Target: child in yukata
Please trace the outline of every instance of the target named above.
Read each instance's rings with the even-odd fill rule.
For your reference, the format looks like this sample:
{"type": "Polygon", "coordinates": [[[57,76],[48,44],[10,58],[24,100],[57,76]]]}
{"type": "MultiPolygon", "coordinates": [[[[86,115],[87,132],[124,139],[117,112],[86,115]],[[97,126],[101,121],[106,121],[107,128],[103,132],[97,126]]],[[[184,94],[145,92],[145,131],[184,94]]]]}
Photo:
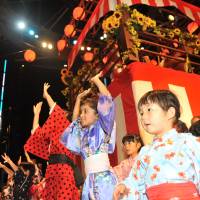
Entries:
{"type": "Polygon", "coordinates": [[[154,139],[151,145],[144,146],[141,150],[133,167],[129,175],[129,177],[116,186],[114,193],[114,199],[141,200],[199,200],[200,186],[200,144],[199,139],[193,136],[189,133],[179,133],[173,128],[180,116],[180,105],[176,96],[171,92],[167,90],[155,90],[146,93],[140,100],[138,104],[138,107],[141,119],[141,123],[144,129],[150,134],[154,135],[154,139]]]}
{"type": "Polygon", "coordinates": [[[124,160],[118,165],[114,167],[113,166],[113,170],[118,180],[118,182],[120,182],[127,178],[130,172],[140,150],[142,146],[142,142],[140,136],[131,134],[127,134],[129,135],[124,136],[122,140],[123,146],[124,151],[126,155],[128,158],[124,160]]]}
{"type": "Polygon", "coordinates": [[[78,95],[76,101],[73,113],[73,121],[71,125],[65,130],[61,138],[61,142],[69,149],[74,152],[80,154],[84,161],[86,177],[82,192],[82,200],[111,200],[113,194],[114,188],[117,182],[115,175],[111,172],[110,167],[111,169],[109,160],[108,155],[114,152],[115,144],[116,130],[114,118],[115,118],[114,103],[110,93],[100,79],[100,74],[98,74],[90,80],[98,87],[100,94],[97,101],[94,97],[92,98],[83,98],[90,93],[90,89],[89,89],[78,95]]]}
{"type": "MultiPolygon", "coordinates": [[[[76,178],[77,167],[75,164],[75,155],[68,149],[60,143],[60,137],[63,133],[70,123],[66,116],[66,112],[58,105],[56,103],[49,94],[48,90],[50,86],[49,83],[44,83],[43,90],[43,95],[44,99],[46,99],[50,109],[50,114],[48,118],[41,128],[39,124],[40,114],[42,106],[42,102],[37,103],[33,108],[34,115],[33,120],[33,126],[31,135],[27,141],[24,147],[26,151],[46,160],[48,160],[48,165],[45,174],[45,180],[44,184],[40,185],[38,189],[41,191],[41,200],[76,200],[80,199],[79,191],[78,187],[82,185],[83,181],[82,177],[80,173],[78,173],[78,178],[76,178]]],[[[36,188],[33,187],[31,191],[33,194],[36,188]]]]}

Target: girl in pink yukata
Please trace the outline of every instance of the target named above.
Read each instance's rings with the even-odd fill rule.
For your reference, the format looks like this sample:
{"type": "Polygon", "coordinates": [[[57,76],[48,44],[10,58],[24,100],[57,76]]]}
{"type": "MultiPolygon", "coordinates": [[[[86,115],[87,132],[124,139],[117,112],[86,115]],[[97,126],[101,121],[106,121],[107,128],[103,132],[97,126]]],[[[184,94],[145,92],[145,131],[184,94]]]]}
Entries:
{"type": "Polygon", "coordinates": [[[141,136],[131,134],[127,134],[129,135],[124,136],[122,140],[123,146],[124,151],[126,155],[128,158],[124,160],[118,165],[114,167],[113,166],[113,170],[116,176],[117,176],[118,182],[120,182],[127,178],[129,174],[136,159],[140,149],[141,149],[142,145],[142,141],[140,137],[141,136]]]}
{"type": "Polygon", "coordinates": [[[110,164],[108,154],[113,153],[115,146],[116,129],[114,120],[115,118],[114,103],[111,95],[104,84],[99,80],[100,74],[95,76],[90,80],[98,87],[100,94],[98,100],[93,98],[89,98],[83,99],[90,91],[90,89],[85,91],[77,96],[77,97],[73,113],[73,121],[69,127],[65,131],[61,138],[61,142],[70,150],[76,153],[80,154],[84,161],[86,177],[82,192],[82,200],[112,200],[113,191],[115,186],[117,182],[116,177],[110,169],[110,164]]]}
{"type": "Polygon", "coordinates": [[[177,133],[176,129],[173,128],[180,116],[180,105],[176,96],[171,92],[167,90],[155,90],[146,93],[140,100],[138,104],[138,107],[141,119],[141,123],[144,129],[149,133],[155,135],[151,145],[147,145],[142,148],[132,169],[129,175],[129,177],[116,186],[114,193],[114,199],[141,200],[200,200],[200,140],[189,133],[177,133]]]}

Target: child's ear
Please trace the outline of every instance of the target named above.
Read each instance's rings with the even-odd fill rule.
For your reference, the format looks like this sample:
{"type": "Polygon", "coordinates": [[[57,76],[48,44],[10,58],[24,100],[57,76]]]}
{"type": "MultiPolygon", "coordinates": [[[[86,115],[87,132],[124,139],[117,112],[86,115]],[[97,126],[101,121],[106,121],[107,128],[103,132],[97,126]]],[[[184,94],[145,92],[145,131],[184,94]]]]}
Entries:
{"type": "Polygon", "coordinates": [[[142,145],[140,142],[137,142],[137,147],[139,150],[142,145]]]}
{"type": "Polygon", "coordinates": [[[168,116],[168,119],[171,119],[175,117],[176,113],[176,111],[174,107],[170,107],[167,112],[168,116]]]}

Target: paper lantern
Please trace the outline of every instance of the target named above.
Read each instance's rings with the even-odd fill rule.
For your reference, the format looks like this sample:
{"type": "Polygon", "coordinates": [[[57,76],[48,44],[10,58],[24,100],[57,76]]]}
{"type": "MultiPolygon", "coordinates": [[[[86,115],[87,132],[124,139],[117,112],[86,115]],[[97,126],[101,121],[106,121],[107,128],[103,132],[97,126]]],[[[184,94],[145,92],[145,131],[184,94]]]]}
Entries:
{"type": "Polygon", "coordinates": [[[64,31],[64,32],[67,37],[71,37],[75,36],[76,32],[74,26],[71,24],[69,24],[65,26],[64,31]]]}
{"type": "Polygon", "coordinates": [[[76,20],[83,20],[85,17],[85,12],[83,8],[81,7],[76,7],[75,9],[74,7],[73,14],[73,18],[76,20]]]}
{"type": "Polygon", "coordinates": [[[83,60],[86,62],[91,62],[93,60],[94,56],[95,55],[91,52],[86,52],[83,57],[83,60]]]}
{"type": "Polygon", "coordinates": [[[30,50],[26,50],[24,53],[24,59],[28,62],[33,62],[36,58],[36,53],[32,50],[28,49],[30,50]]]}
{"type": "Polygon", "coordinates": [[[187,27],[188,32],[191,34],[197,30],[199,26],[198,25],[196,22],[192,22],[188,24],[187,27]]]}
{"type": "Polygon", "coordinates": [[[60,39],[62,40],[57,41],[57,48],[59,52],[63,51],[66,46],[67,43],[66,42],[64,39],[60,39]]]}

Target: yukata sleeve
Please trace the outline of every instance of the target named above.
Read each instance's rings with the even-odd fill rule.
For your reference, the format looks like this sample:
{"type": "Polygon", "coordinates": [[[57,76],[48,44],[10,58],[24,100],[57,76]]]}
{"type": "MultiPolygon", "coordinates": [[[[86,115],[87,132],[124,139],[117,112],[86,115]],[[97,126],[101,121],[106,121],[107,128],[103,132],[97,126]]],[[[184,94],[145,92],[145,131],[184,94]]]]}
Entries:
{"type": "Polygon", "coordinates": [[[81,132],[80,119],[78,119],[74,121],[66,128],[61,136],[60,140],[63,145],[67,148],[73,152],[77,154],[80,154],[81,150],[80,134],[81,132]]]}
{"type": "Polygon", "coordinates": [[[145,185],[145,176],[146,172],[145,167],[141,160],[142,156],[147,153],[145,146],[143,152],[142,149],[140,153],[138,156],[137,160],[135,161],[133,166],[128,177],[123,181],[121,183],[126,185],[127,189],[129,190],[129,194],[122,199],[125,200],[147,200],[145,185]]]}
{"type": "Polygon", "coordinates": [[[97,108],[99,117],[99,121],[102,128],[105,132],[106,133],[109,135],[111,134],[114,126],[115,114],[115,108],[114,103],[111,96],[107,96],[101,95],[99,97],[98,104],[97,108]]]}
{"type": "Polygon", "coordinates": [[[49,141],[45,136],[45,131],[40,127],[38,127],[32,134],[27,141],[24,147],[25,151],[27,151],[43,159],[48,160],[49,154],[48,150],[49,148],[49,141]]]}
{"type": "Polygon", "coordinates": [[[49,154],[50,135],[53,134],[61,134],[64,130],[69,124],[69,122],[66,118],[65,113],[58,105],[55,105],[55,106],[51,112],[50,115],[42,127],[39,127],[35,130],[34,131],[24,146],[25,150],[37,156],[46,160],[48,160],[49,154]]]}
{"type": "Polygon", "coordinates": [[[199,195],[200,193],[200,137],[196,137],[189,134],[184,133],[184,135],[186,138],[184,142],[185,145],[190,148],[184,148],[188,150],[187,155],[189,155],[191,160],[192,160],[192,164],[194,168],[196,173],[195,174],[194,179],[193,181],[197,188],[199,195]]]}
{"type": "Polygon", "coordinates": [[[62,109],[56,104],[52,110],[51,109],[50,114],[47,120],[44,124],[42,128],[43,129],[48,130],[49,134],[49,137],[52,138],[51,136],[54,135],[53,137],[57,136],[56,135],[60,136],[67,127],[68,127],[70,123],[67,118],[66,116],[66,112],[62,109]]]}

